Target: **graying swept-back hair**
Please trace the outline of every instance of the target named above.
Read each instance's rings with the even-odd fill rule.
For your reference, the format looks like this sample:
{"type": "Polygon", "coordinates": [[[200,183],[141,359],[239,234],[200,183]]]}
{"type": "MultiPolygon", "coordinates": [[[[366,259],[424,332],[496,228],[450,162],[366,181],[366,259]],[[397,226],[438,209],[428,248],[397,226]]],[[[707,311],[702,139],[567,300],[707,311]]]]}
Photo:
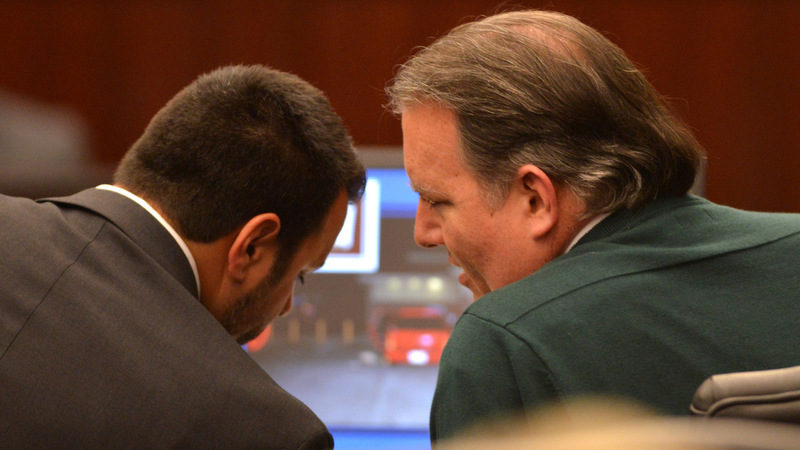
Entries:
{"type": "Polygon", "coordinates": [[[684,195],[691,186],[703,155],[700,145],[621,49],[590,27],[570,16],[550,11],[518,11],[500,14],[459,26],[414,56],[402,66],[387,89],[389,108],[398,114],[417,103],[436,102],[454,112],[462,140],[463,160],[487,189],[488,199],[503,199],[518,168],[526,164],[535,164],[557,183],[567,186],[585,202],[588,213],[610,212],[622,208],[636,208],[662,195],[684,195]]]}

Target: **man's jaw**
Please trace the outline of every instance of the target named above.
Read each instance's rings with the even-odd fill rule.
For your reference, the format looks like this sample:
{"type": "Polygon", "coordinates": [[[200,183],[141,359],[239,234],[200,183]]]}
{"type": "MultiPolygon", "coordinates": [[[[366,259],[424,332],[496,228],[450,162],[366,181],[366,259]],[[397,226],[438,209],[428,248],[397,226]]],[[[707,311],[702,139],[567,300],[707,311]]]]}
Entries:
{"type": "Polygon", "coordinates": [[[452,266],[461,269],[461,271],[458,276],[458,279],[459,283],[463,285],[468,287],[466,283],[470,280],[468,276],[461,266],[456,262],[452,256],[453,255],[449,255],[448,259],[448,263],[452,266]]]}

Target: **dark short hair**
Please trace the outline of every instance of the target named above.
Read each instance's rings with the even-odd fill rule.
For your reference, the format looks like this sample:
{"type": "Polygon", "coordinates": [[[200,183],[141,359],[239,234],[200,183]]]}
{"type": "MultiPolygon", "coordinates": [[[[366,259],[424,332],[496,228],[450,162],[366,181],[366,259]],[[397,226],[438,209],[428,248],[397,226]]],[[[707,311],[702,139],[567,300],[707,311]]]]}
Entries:
{"type": "Polygon", "coordinates": [[[142,135],[127,152],[114,174],[114,182],[147,199],[155,202],[184,238],[200,242],[211,242],[229,234],[258,214],[272,212],[281,218],[281,228],[278,238],[284,254],[291,254],[298,244],[319,228],[337,196],[343,189],[351,201],[357,200],[363,192],[366,172],[358,159],[350,136],[322,92],[296,76],[259,65],[224,67],[201,76],[177,94],[155,115],[142,135]]]}
{"type": "Polygon", "coordinates": [[[536,164],[555,181],[568,187],[586,204],[588,213],[608,212],[622,208],[635,208],[662,195],[684,195],[691,186],[704,154],[700,145],[642,74],[618,47],[595,30],[572,17],[556,12],[530,10],[504,13],[459,26],[414,56],[401,67],[387,90],[391,109],[398,114],[417,103],[434,102],[454,112],[461,138],[462,158],[493,199],[503,198],[520,165],[536,164]]]}

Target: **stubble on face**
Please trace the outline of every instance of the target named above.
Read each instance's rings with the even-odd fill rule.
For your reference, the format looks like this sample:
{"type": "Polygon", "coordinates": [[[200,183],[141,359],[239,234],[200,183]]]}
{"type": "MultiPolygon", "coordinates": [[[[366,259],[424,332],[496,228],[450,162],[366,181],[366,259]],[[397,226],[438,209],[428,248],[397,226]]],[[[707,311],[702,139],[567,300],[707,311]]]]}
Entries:
{"type": "Polygon", "coordinates": [[[264,303],[268,302],[268,295],[272,288],[270,281],[270,276],[251,292],[237,299],[227,308],[219,319],[220,323],[239,344],[244,344],[257,337],[266,327],[272,318],[264,316],[264,303]]]}
{"type": "Polygon", "coordinates": [[[244,344],[256,338],[279,313],[270,313],[270,308],[277,285],[287,269],[286,265],[279,262],[286,260],[287,255],[280,253],[276,264],[265,278],[255,289],[232,302],[230,306],[225,310],[218,320],[230,335],[234,337],[239,344],[244,344]]]}

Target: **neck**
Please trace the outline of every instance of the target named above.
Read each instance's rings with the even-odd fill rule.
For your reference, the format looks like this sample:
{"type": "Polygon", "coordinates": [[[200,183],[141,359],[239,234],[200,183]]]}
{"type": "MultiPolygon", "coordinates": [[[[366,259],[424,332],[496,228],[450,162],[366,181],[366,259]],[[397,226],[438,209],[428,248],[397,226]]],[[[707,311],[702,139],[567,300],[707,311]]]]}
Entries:
{"type": "Polygon", "coordinates": [[[575,238],[580,234],[584,227],[592,221],[594,216],[587,213],[585,203],[576,196],[572,191],[567,188],[558,189],[559,218],[554,231],[551,250],[554,258],[567,252],[574,243],[575,238]]]}

